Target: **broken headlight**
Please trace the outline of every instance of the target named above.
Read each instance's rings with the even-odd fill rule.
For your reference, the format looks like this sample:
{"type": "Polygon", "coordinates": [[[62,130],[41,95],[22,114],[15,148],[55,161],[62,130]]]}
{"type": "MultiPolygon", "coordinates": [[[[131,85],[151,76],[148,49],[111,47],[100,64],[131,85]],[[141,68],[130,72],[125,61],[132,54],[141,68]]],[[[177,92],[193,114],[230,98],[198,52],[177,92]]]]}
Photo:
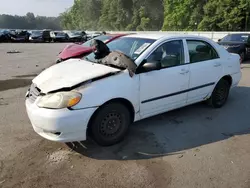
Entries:
{"type": "Polygon", "coordinates": [[[56,109],[69,108],[74,106],[79,103],[82,97],[83,96],[79,93],[74,91],[69,91],[71,92],[60,92],[52,94],[50,94],[43,96],[38,100],[37,105],[38,107],[45,108],[56,109]]]}

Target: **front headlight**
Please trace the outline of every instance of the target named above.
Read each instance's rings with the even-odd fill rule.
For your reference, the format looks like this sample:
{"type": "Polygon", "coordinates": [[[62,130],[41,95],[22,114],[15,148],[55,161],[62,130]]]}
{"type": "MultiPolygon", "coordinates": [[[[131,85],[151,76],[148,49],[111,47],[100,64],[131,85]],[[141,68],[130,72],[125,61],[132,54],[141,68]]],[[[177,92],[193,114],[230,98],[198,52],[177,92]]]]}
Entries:
{"type": "Polygon", "coordinates": [[[39,99],[37,105],[42,108],[59,109],[72,107],[79,103],[82,97],[83,96],[79,93],[77,92],[71,91],[69,92],[60,92],[52,94],[49,94],[44,96],[39,99]]]}

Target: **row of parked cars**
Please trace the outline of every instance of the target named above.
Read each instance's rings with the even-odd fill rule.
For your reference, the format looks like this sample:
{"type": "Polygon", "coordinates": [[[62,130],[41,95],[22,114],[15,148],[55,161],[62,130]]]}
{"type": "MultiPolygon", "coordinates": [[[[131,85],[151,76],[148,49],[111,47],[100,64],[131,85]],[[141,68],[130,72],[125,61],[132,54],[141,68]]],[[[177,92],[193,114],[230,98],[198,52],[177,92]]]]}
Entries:
{"type": "Polygon", "coordinates": [[[160,34],[107,34],[96,37],[84,43],[67,45],[60,53],[57,63],[42,72],[32,80],[32,84],[26,94],[26,107],[27,113],[35,132],[48,140],[60,142],[68,142],[83,141],[91,138],[101,146],[110,146],[122,141],[127,134],[132,123],[162,113],[199,102],[206,102],[214,108],[220,108],[226,104],[231,89],[237,86],[242,76],[240,64],[241,60],[239,54],[229,53],[229,49],[238,49],[240,45],[249,41],[249,35],[246,40],[245,34],[238,36],[227,36],[218,43],[205,37],[188,35],[175,35],[158,33],[160,34]]]}
{"type": "Polygon", "coordinates": [[[84,42],[90,39],[91,38],[103,34],[101,33],[88,34],[84,31],[70,31],[72,30],[64,31],[53,31],[49,29],[39,30],[22,30],[2,29],[4,30],[0,30],[0,42],[84,42]]]}

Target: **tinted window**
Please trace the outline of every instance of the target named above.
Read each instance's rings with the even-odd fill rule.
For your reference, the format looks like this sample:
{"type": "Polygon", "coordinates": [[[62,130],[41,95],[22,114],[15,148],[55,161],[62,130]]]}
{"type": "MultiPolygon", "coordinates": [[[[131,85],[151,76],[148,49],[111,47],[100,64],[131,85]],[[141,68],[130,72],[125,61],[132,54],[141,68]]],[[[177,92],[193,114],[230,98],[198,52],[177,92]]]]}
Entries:
{"type": "Polygon", "coordinates": [[[223,42],[229,41],[234,42],[247,42],[249,37],[249,35],[245,34],[232,34],[228,35],[221,40],[223,42]]]}
{"type": "Polygon", "coordinates": [[[187,42],[189,53],[190,59],[190,63],[201,62],[201,61],[205,61],[218,58],[219,57],[217,53],[213,47],[207,43],[203,41],[195,41],[187,40],[187,42]]]}
{"type": "Polygon", "coordinates": [[[177,41],[172,41],[164,43],[164,44],[159,47],[147,58],[147,62],[154,61],[160,61],[163,68],[168,67],[176,66],[179,65],[184,64],[184,53],[183,44],[182,40],[175,40],[177,41]]]}

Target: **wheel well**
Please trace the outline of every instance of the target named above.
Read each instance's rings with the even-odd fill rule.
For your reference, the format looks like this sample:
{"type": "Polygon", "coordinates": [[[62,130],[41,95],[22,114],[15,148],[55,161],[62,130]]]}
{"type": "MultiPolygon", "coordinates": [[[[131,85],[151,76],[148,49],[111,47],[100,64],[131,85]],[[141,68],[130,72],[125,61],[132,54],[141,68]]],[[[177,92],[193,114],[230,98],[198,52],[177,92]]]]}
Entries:
{"type": "Polygon", "coordinates": [[[131,102],[126,99],[122,98],[114,98],[116,99],[112,99],[106,102],[99,107],[94,113],[91,117],[88,124],[87,129],[87,134],[91,133],[89,131],[89,127],[91,124],[96,115],[100,108],[104,106],[109,104],[110,103],[119,103],[123,104],[126,108],[128,108],[129,111],[131,116],[131,123],[135,122],[134,121],[135,115],[135,111],[133,106],[131,102]]]}
{"type": "Polygon", "coordinates": [[[227,76],[222,77],[222,79],[226,80],[229,84],[231,87],[232,83],[232,77],[229,75],[225,75],[227,76]]]}

